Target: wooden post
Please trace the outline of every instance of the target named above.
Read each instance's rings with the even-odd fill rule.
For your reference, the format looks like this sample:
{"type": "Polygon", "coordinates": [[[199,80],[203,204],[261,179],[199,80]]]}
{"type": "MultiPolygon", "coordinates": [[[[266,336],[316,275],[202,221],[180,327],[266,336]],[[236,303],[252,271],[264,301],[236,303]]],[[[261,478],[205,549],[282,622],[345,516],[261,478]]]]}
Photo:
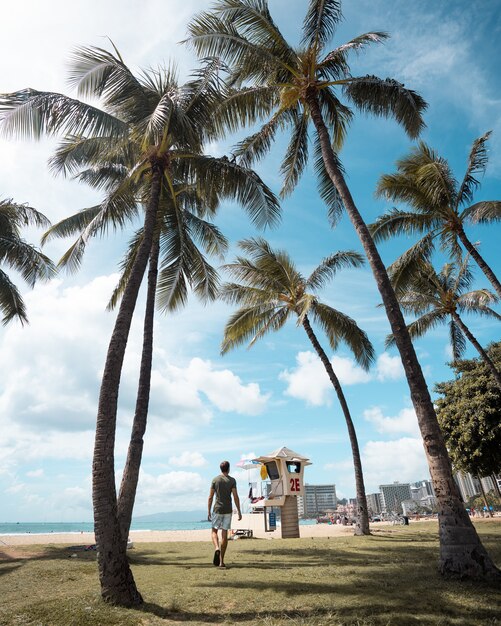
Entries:
{"type": "Polygon", "coordinates": [[[297,503],[297,496],[285,496],[285,502],[281,509],[281,533],[282,538],[300,538],[299,527],[299,523],[297,503]]]}

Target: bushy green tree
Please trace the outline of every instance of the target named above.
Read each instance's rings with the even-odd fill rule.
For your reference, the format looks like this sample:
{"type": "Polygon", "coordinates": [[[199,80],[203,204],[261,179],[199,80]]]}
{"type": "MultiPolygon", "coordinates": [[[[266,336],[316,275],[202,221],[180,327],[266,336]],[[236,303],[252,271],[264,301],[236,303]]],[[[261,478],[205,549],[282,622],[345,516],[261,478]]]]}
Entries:
{"type": "MultiPolygon", "coordinates": [[[[471,473],[476,476],[488,476],[499,471],[501,467],[501,392],[490,373],[488,365],[481,359],[467,359],[453,362],[452,367],[456,375],[455,380],[439,383],[435,386],[435,390],[440,396],[436,402],[437,416],[447,444],[453,465],[458,469],[471,473]]],[[[487,351],[491,360],[500,368],[501,364],[501,341],[488,346],[487,351]]]]}

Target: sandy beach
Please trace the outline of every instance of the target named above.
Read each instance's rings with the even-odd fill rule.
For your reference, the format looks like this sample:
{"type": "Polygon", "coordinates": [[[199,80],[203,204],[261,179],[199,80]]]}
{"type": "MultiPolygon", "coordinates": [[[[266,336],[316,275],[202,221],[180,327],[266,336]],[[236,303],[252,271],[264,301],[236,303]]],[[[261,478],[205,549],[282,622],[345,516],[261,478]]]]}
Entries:
{"type": "MultiPolygon", "coordinates": [[[[91,545],[95,543],[94,533],[88,532],[80,533],[56,533],[38,534],[0,535],[0,550],[2,546],[67,544],[72,545],[91,545]]],[[[177,542],[181,541],[196,542],[210,542],[210,529],[203,530],[147,531],[131,531],[130,540],[134,543],[167,542],[177,542]]],[[[260,539],[281,539],[280,526],[274,532],[264,532],[264,521],[262,515],[243,515],[243,519],[239,523],[235,515],[231,530],[244,529],[249,529],[253,531],[253,536],[260,539]]],[[[301,538],[314,537],[336,537],[353,534],[353,528],[349,526],[322,524],[315,524],[311,525],[300,525],[300,534],[301,538]]]]}

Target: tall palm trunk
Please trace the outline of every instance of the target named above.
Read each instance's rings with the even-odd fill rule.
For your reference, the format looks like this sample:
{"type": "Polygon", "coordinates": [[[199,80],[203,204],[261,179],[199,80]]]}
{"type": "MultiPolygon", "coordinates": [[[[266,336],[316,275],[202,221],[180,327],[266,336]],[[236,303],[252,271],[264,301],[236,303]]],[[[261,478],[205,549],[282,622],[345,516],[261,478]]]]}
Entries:
{"type": "Polygon", "coordinates": [[[471,343],[475,348],[489,368],[499,388],[501,389],[501,375],[493,362],[458,314],[456,311],[452,311],[452,316],[454,320],[471,343]]]}
{"type": "Polygon", "coordinates": [[[501,284],[493,271],[483,258],[474,245],[470,241],[466,235],[463,228],[459,228],[457,232],[458,237],[467,251],[476,262],[490,282],[500,297],[501,297],[501,284]]]}
{"type": "Polygon", "coordinates": [[[303,326],[311,342],[322,362],[326,370],[330,380],[335,390],[345,418],[348,430],[352,453],[354,468],[356,486],[357,508],[355,535],[370,535],[368,512],[361,460],[356,432],[352,421],[350,412],[340,383],[325,352],[319,342],[310,324],[307,316],[305,316],[303,322],[303,326]]]}
{"type": "Polygon", "coordinates": [[[143,332],[143,343],[136,404],[129,447],[118,498],[118,515],[123,544],[127,544],[136,494],[143,449],[143,438],[146,428],[150,394],[152,363],[154,318],[157,282],[158,276],[159,240],[160,231],[157,227],[154,235],[149,263],[147,294],[143,332]]]}
{"type": "Polygon", "coordinates": [[[137,589],[126,555],[126,546],[122,540],[118,518],[115,482],[114,453],[118,396],[122,366],[128,337],[139,290],[146,268],[150,254],[160,195],[161,181],[161,168],[154,164],[152,173],[150,198],[146,211],[144,225],[144,235],[126,285],[110,341],[104,369],[99,398],[92,474],[93,486],[94,527],[98,552],[98,564],[102,598],[108,602],[125,606],[134,606],[143,603],[141,595],[137,589]]]}
{"type": "Polygon", "coordinates": [[[439,526],[440,550],[439,569],[445,575],[480,579],[501,578],[501,573],[496,567],[481,543],[477,533],[461,501],[458,488],[453,479],[451,464],[426,383],[395,294],[383,263],[368,229],[355,204],[334,155],[327,128],[323,120],[316,94],[314,90],[307,92],[306,99],[319,139],[326,169],[340,196],[346,210],[364,248],[385,307],[387,316],[401,357],[422,437],[433,484],[439,507],[439,526]]]}

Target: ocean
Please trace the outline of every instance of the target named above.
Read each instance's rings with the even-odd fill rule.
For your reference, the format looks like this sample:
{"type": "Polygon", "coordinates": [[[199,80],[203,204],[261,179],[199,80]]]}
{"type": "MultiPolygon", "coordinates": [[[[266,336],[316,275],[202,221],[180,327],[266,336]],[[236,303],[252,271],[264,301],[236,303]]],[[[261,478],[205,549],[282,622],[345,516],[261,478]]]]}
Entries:
{"type": "MultiPolygon", "coordinates": [[[[0,535],[27,534],[70,533],[93,532],[94,526],[92,522],[60,523],[45,522],[43,523],[0,523],[0,535]]],[[[145,522],[136,522],[133,520],[131,526],[131,532],[138,531],[159,530],[163,531],[180,530],[191,530],[210,529],[210,523],[206,521],[195,522],[197,521],[155,522],[151,521],[145,522]]]]}
{"type": "MultiPolygon", "coordinates": [[[[82,532],[93,532],[94,528],[92,522],[63,523],[59,522],[44,522],[42,523],[0,523],[0,537],[3,535],[26,534],[71,533],[79,534],[82,532]]],[[[197,530],[210,529],[211,525],[208,521],[165,521],[161,522],[157,521],[147,521],[139,522],[133,520],[131,526],[131,532],[155,530],[163,531],[184,530],[197,530]]],[[[300,525],[307,524],[316,523],[316,520],[300,520],[300,525]]]]}

